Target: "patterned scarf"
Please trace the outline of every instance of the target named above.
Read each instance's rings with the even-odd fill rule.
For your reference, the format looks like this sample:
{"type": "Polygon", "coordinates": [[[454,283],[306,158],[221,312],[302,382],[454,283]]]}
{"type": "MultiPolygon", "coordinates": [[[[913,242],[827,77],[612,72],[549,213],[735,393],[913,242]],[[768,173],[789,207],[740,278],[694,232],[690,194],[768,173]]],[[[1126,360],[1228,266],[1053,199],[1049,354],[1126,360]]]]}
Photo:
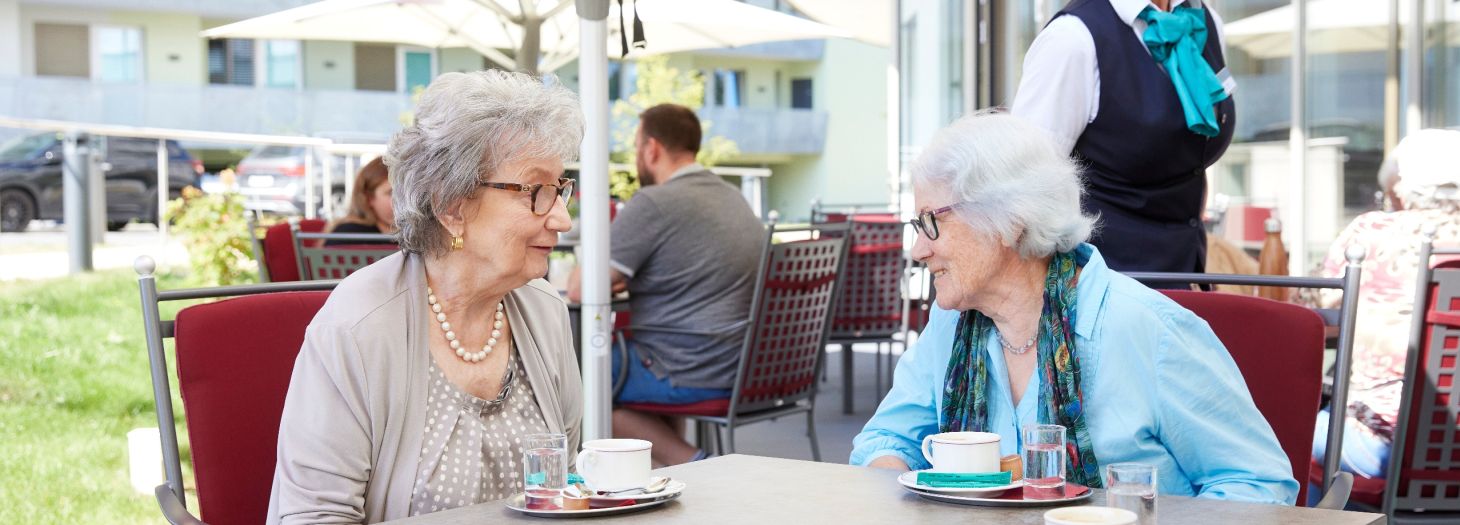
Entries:
{"type": "MultiPolygon", "coordinates": [[[[1075,355],[1074,315],[1076,304],[1077,267],[1074,253],[1055,254],[1050,263],[1045,284],[1044,303],[1039,326],[1037,362],[1042,378],[1040,388],[1038,422],[1058,424],[1067,428],[1067,481],[1097,488],[1103,485],[1083,411],[1083,399],[1080,387],[1080,368],[1075,355]]],[[[996,326],[988,317],[976,311],[966,311],[961,316],[957,328],[945,383],[940,431],[986,431],[988,427],[988,355],[984,346],[996,326]]]]}

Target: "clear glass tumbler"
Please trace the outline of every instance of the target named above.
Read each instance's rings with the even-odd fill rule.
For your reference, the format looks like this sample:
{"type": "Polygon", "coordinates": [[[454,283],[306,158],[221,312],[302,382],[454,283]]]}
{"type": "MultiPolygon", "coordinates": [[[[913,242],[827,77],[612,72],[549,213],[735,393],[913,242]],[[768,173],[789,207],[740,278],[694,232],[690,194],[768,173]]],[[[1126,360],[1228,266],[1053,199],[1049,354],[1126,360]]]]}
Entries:
{"type": "Polygon", "coordinates": [[[1060,499],[1064,497],[1064,489],[1066,481],[1066,428],[1059,425],[1025,425],[1022,434],[1023,473],[1024,483],[1023,493],[1025,499],[1060,499]]]}
{"type": "Polygon", "coordinates": [[[1105,466],[1105,483],[1107,498],[1107,506],[1129,510],[1137,515],[1142,525],[1154,525],[1157,521],[1157,508],[1156,504],[1157,484],[1156,468],[1152,465],[1136,463],[1117,463],[1105,466]]]}
{"type": "Polygon", "coordinates": [[[558,508],[562,491],[567,486],[567,438],[565,434],[549,433],[547,434],[531,434],[523,438],[523,461],[524,491],[528,508],[558,508]]]}

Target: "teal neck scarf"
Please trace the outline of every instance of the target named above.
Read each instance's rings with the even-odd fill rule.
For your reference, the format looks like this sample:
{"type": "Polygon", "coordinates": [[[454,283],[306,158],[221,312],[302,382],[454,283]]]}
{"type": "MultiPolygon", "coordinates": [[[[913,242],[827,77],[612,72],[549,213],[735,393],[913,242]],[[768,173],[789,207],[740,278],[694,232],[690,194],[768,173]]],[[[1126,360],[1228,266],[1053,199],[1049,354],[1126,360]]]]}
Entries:
{"type": "Polygon", "coordinates": [[[1220,81],[1202,55],[1207,38],[1205,9],[1180,6],[1168,14],[1148,5],[1137,17],[1149,24],[1143,35],[1143,41],[1155,59],[1164,67],[1172,82],[1183,109],[1188,129],[1193,132],[1208,137],[1214,137],[1220,134],[1213,106],[1228,97],[1220,81]]]}
{"type": "MultiPolygon", "coordinates": [[[[1076,305],[1077,266],[1073,252],[1055,255],[1051,260],[1046,278],[1043,308],[1039,324],[1037,364],[1041,377],[1038,418],[1041,424],[1058,424],[1067,428],[1067,481],[1097,488],[1102,486],[1098,462],[1094,454],[1091,437],[1084,417],[1079,364],[1075,356],[1074,316],[1076,305]]],[[[966,311],[960,317],[949,362],[944,389],[940,431],[988,431],[988,353],[984,348],[995,327],[991,319],[976,311],[966,311]]]]}

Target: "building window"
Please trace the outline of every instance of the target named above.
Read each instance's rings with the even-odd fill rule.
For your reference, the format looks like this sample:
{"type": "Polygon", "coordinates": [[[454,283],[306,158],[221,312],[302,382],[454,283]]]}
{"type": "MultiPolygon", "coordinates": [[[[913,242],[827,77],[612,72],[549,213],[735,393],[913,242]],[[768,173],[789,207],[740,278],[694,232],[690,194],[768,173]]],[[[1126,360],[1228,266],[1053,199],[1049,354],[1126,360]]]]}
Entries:
{"type": "Polygon", "coordinates": [[[301,68],[302,64],[301,55],[301,45],[299,41],[287,40],[272,40],[270,41],[261,41],[262,48],[261,59],[262,63],[260,69],[263,73],[260,86],[276,88],[296,88],[300,87],[301,68]]]}
{"type": "Polygon", "coordinates": [[[611,101],[621,100],[623,92],[622,86],[623,78],[622,71],[625,63],[617,61],[609,61],[607,65],[608,67],[608,99],[611,101]]]}
{"type": "Polygon", "coordinates": [[[726,107],[743,107],[743,95],[745,88],[745,70],[716,69],[709,77],[710,86],[707,91],[711,93],[710,104],[715,106],[726,107]]]}
{"type": "Polygon", "coordinates": [[[354,81],[355,89],[373,91],[396,91],[396,51],[395,46],[382,44],[366,43],[354,43],[354,49],[355,77],[354,81]]]}
{"type": "Polygon", "coordinates": [[[211,84],[251,85],[255,84],[254,63],[254,41],[249,39],[216,39],[208,41],[208,62],[209,80],[211,84]]]}
{"type": "Polygon", "coordinates": [[[795,109],[813,109],[812,86],[812,79],[808,78],[791,79],[791,107],[795,109]]]}
{"type": "Polygon", "coordinates": [[[398,68],[397,75],[399,89],[407,93],[413,93],[418,89],[424,89],[435,76],[436,66],[436,56],[430,49],[402,46],[398,48],[398,68]]]}
{"type": "Polygon", "coordinates": [[[87,25],[74,24],[35,23],[34,28],[34,40],[35,74],[41,76],[58,76],[88,78],[91,73],[90,58],[88,54],[90,37],[87,25]]]}
{"type": "Polygon", "coordinates": [[[142,80],[142,41],[141,30],[135,27],[113,26],[94,26],[92,30],[92,47],[93,79],[104,82],[134,83],[142,80]]]}

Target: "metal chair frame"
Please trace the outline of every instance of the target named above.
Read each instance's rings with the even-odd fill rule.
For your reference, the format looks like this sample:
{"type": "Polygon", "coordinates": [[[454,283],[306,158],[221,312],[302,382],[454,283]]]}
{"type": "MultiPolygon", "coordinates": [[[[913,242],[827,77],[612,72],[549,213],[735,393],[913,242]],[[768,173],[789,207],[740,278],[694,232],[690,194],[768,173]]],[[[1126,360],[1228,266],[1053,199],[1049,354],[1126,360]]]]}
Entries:
{"type": "Polygon", "coordinates": [[[330,279],[330,276],[319,276],[324,272],[334,269],[341,269],[346,275],[400,250],[394,245],[396,237],[386,234],[354,233],[315,233],[299,231],[298,222],[291,222],[291,230],[295,251],[296,262],[302,280],[330,279]],[[323,244],[329,240],[358,242],[363,244],[345,246],[328,247],[323,244]],[[393,243],[388,247],[382,245],[378,247],[370,245],[383,242],[393,243]],[[348,260],[343,264],[338,260],[348,260]]]}
{"type": "Polygon", "coordinates": [[[170,383],[164,339],[174,337],[175,321],[161,319],[159,304],[165,301],[224,298],[280,292],[313,291],[331,291],[340,281],[307,281],[158,291],[154,274],[155,262],[149,257],[141,255],[133,266],[139,275],[138,281],[153,392],[162,449],[165,483],[156,487],[154,492],[165,518],[174,525],[204,523],[187,510],[170,383]]]}
{"type": "MultiPolygon", "coordinates": [[[[1350,246],[1346,253],[1347,262],[1343,277],[1332,278],[1191,273],[1123,272],[1127,276],[1146,284],[1179,284],[1210,285],[1221,284],[1293,288],[1336,289],[1343,291],[1342,303],[1339,313],[1339,337],[1335,368],[1335,384],[1329,407],[1330,413],[1340,415],[1345,413],[1351,370],[1360,279],[1362,273],[1361,264],[1366,254],[1362,246],[1350,246]]],[[[1338,476],[1344,429],[1344,417],[1330,417],[1323,468],[1324,475],[1323,492],[1325,499],[1338,476]]]]}
{"type": "Polygon", "coordinates": [[[817,389],[814,384],[790,399],[776,399],[767,406],[750,406],[748,412],[741,400],[754,351],[758,342],[756,326],[765,309],[765,289],[775,234],[802,231],[822,232],[822,236],[814,242],[838,242],[840,253],[835,270],[836,276],[826,310],[822,330],[817,343],[820,350],[816,353],[813,378],[819,377],[825,364],[824,351],[838,297],[848,244],[844,237],[847,225],[829,225],[824,227],[811,227],[772,229],[768,233],[761,259],[761,267],[757,276],[745,342],[740,353],[736,378],[726,416],[684,415],[695,422],[701,448],[713,449],[718,453],[734,453],[734,429],[740,426],[801,413],[807,413],[807,429],[814,460],[820,461],[819,444],[815,433],[814,410],[817,389]],[[843,233],[843,238],[829,237],[825,233],[843,233]],[[712,427],[723,429],[724,441],[719,432],[712,427]]]}
{"type": "MultiPolygon", "coordinates": [[[[1457,270],[1451,269],[1441,270],[1443,277],[1439,277],[1429,261],[1436,256],[1460,256],[1460,248],[1437,248],[1433,247],[1434,229],[1427,226],[1424,232],[1425,238],[1421,245],[1416,285],[1416,297],[1404,375],[1399,416],[1393,437],[1382,502],[1382,511],[1391,523],[1454,523],[1460,515],[1452,511],[1460,510],[1460,503],[1452,503],[1436,510],[1447,511],[1442,515],[1424,515],[1425,505],[1435,503],[1444,497],[1440,487],[1435,488],[1436,496],[1410,495],[1399,497],[1398,490],[1402,475],[1407,467],[1405,453],[1410,432],[1420,435],[1427,424],[1420,418],[1420,428],[1408,428],[1412,411],[1417,410],[1412,399],[1415,389],[1429,385],[1430,376],[1419,377],[1420,356],[1424,353],[1426,318],[1429,312],[1430,290],[1437,278],[1453,279],[1457,270]]],[[[1448,423],[1453,427],[1456,415],[1453,409],[1455,401],[1451,399],[1448,423]]],[[[1454,488],[1458,481],[1436,482],[1454,488]]],[[[1410,493],[1423,493],[1420,487],[1412,485],[1410,493]]],[[[1457,462],[1452,458],[1447,459],[1442,456],[1442,462],[1449,462],[1453,467],[1457,462]]],[[[1451,448],[1449,454],[1460,454],[1460,448],[1451,448]]],[[[1441,359],[1442,355],[1433,355],[1432,359],[1441,359]]],[[[1437,334],[1453,337],[1453,331],[1449,334],[1437,334]]],[[[1460,432],[1451,428],[1450,433],[1460,432]]]]}

